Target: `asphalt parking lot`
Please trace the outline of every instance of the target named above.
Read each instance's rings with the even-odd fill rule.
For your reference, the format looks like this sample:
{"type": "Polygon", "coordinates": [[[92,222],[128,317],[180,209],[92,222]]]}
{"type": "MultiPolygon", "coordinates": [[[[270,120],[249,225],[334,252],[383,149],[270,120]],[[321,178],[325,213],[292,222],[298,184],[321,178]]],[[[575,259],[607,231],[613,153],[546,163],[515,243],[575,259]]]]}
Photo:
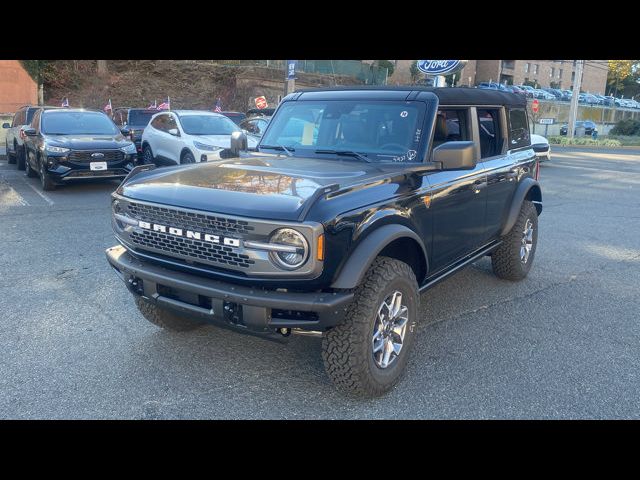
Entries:
{"type": "Polygon", "coordinates": [[[132,418],[352,419],[509,418],[640,418],[640,150],[555,149],[552,162],[544,165],[541,176],[544,204],[536,262],[528,278],[517,284],[493,277],[489,260],[485,259],[423,294],[418,341],[404,381],[386,397],[366,401],[347,398],[334,390],[323,370],[319,339],[295,336],[283,344],[208,326],[190,333],[168,333],[146,322],[134,307],[130,294],[105,261],[104,249],[115,244],[110,225],[108,200],[117,183],[72,185],[44,194],[37,183],[0,158],[0,418],[132,418]]]}

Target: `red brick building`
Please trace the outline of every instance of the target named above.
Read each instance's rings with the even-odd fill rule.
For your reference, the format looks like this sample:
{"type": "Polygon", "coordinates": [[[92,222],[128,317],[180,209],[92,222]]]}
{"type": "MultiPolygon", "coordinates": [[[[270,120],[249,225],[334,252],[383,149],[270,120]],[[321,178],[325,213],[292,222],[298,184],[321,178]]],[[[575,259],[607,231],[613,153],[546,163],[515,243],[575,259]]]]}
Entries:
{"type": "Polygon", "coordinates": [[[0,113],[14,113],[17,109],[26,104],[37,104],[37,85],[22,66],[18,60],[0,60],[0,113]]]}

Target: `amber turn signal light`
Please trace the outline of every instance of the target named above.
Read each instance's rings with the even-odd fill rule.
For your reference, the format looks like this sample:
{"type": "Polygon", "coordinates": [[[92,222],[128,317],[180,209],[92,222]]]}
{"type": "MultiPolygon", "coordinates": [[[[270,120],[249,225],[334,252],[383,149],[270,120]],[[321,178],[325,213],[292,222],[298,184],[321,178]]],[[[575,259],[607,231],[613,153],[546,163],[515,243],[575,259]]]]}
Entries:
{"type": "Polygon", "coordinates": [[[317,248],[317,257],[316,257],[318,261],[323,261],[324,259],[324,234],[322,234],[318,237],[317,248]]]}

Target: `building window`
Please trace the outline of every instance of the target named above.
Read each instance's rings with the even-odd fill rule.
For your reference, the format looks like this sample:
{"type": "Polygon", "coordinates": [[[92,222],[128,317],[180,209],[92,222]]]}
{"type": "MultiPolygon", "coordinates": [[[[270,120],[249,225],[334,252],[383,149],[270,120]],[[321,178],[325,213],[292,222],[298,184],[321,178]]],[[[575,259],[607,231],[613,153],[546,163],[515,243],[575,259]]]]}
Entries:
{"type": "Polygon", "coordinates": [[[558,76],[559,79],[561,79],[563,75],[563,69],[559,69],[558,76]]]}
{"type": "Polygon", "coordinates": [[[553,67],[551,67],[551,75],[550,73],[551,78],[553,78],[555,74],[555,68],[553,67]]]}
{"type": "Polygon", "coordinates": [[[571,79],[572,84],[575,80],[575,72],[572,72],[571,79]]]}
{"type": "Polygon", "coordinates": [[[502,63],[503,68],[508,69],[514,69],[514,60],[503,60],[502,63]]]}
{"type": "Polygon", "coordinates": [[[539,64],[534,64],[533,69],[533,74],[536,75],[538,74],[539,64]]]}
{"type": "Polygon", "coordinates": [[[525,63],[524,68],[524,72],[527,73],[529,72],[530,68],[530,63],[525,63]]]}

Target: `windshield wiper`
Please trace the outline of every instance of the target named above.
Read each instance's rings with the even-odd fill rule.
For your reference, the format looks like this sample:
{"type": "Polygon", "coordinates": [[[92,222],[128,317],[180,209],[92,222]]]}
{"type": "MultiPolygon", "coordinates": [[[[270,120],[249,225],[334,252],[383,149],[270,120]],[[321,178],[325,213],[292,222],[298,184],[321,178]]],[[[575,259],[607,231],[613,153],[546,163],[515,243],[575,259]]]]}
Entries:
{"type": "Polygon", "coordinates": [[[315,153],[318,154],[332,154],[352,157],[357,158],[365,162],[369,163],[373,162],[364,155],[358,152],[345,150],[316,150],[315,153]]]}
{"type": "Polygon", "coordinates": [[[293,156],[291,152],[295,151],[295,148],[291,147],[284,147],[284,146],[280,144],[276,146],[268,145],[259,145],[260,148],[265,148],[272,149],[280,151],[284,151],[289,157],[293,156]]]}

